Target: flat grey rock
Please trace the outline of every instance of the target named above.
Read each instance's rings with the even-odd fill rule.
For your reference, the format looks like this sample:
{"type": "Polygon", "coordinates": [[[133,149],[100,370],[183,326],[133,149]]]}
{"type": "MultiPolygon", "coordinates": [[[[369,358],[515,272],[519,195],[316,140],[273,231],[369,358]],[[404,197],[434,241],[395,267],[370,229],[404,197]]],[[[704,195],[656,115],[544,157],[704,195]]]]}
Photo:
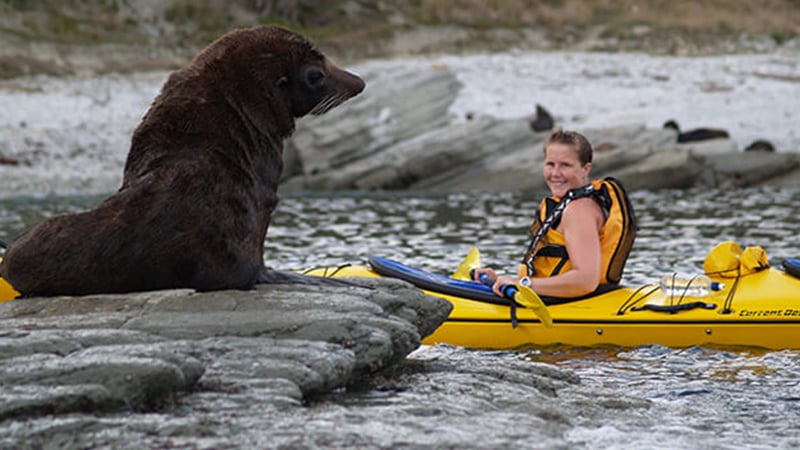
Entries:
{"type": "Polygon", "coordinates": [[[0,420],[17,420],[76,413],[100,413],[124,411],[156,411],[198,401],[228,407],[261,402],[279,407],[302,404],[307,396],[343,388],[382,369],[396,365],[420,345],[420,340],[445,320],[452,307],[446,300],[426,295],[407,283],[398,280],[353,278],[353,287],[290,285],[262,285],[252,291],[224,291],[200,293],[189,290],[156,291],[119,295],[20,299],[0,305],[0,420]]]}

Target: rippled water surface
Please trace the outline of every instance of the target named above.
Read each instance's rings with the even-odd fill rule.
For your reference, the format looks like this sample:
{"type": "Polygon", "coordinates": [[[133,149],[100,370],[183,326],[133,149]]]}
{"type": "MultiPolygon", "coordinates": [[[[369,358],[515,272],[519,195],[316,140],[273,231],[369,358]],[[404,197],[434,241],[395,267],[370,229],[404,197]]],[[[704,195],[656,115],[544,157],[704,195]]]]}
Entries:
{"type": "MultiPolygon", "coordinates": [[[[448,272],[458,265],[472,245],[480,247],[484,264],[514,269],[527,243],[527,232],[539,196],[516,194],[461,194],[445,196],[411,196],[406,194],[376,195],[341,194],[336,196],[291,197],[284,199],[270,229],[265,257],[268,263],[296,269],[351,263],[363,263],[371,255],[390,257],[436,271],[448,272]]],[[[640,226],[640,231],[627,267],[625,281],[632,283],[652,281],[652,277],[675,270],[690,273],[702,268],[702,262],[708,250],[721,240],[734,240],[743,245],[760,245],[766,249],[772,261],[779,263],[783,258],[800,256],[800,237],[797,232],[800,227],[800,189],[710,190],[643,192],[633,193],[633,199],[640,226]]]]}
{"type": "MultiPolygon", "coordinates": [[[[658,346],[588,349],[564,347],[535,348],[516,352],[488,352],[440,346],[424,347],[411,356],[407,365],[361,389],[337,393],[315,400],[309,407],[266,412],[260,417],[249,417],[226,446],[252,447],[535,448],[800,448],[800,351],[764,351],[756,349],[672,349],[658,346]]],[[[369,255],[387,256],[438,272],[451,272],[473,244],[481,249],[485,264],[512,269],[522,254],[536,195],[496,194],[429,195],[342,193],[285,197],[275,215],[265,251],[266,263],[279,268],[294,269],[364,263],[369,255]]],[[[787,257],[800,257],[800,188],[742,190],[635,192],[633,197],[641,227],[623,282],[644,284],[667,272],[699,273],[705,253],[718,241],[732,239],[743,245],[762,245],[774,266],[787,257]]],[[[25,228],[51,215],[85,209],[99,201],[99,197],[20,198],[0,199],[0,239],[9,240],[25,228]]],[[[217,448],[224,442],[199,437],[193,442],[174,442],[178,445],[217,448]]]]}

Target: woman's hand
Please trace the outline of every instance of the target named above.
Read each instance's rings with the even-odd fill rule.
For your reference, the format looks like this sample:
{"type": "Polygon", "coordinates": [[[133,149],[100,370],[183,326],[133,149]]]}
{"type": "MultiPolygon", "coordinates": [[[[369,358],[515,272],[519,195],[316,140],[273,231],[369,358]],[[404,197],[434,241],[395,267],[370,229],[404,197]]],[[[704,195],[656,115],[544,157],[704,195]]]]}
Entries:
{"type": "Polygon", "coordinates": [[[499,296],[503,297],[504,295],[501,290],[502,287],[508,285],[516,285],[519,281],[518,277],[506,276],[498,276],[496,280],[492,287],[493,291],[499,296]]]}
{"type": "Polygon", "coordinates": [[[509,284],[513,285],[518,283],[518,278],[509,276],[499,276],[492,268],[479,268],[474,270],[475,281],[481,281],[480,279],[483,274],[487,275],[489,279],[495,280],[492,286],[492,289],[495,294],[502,297],[504,295],[501,291],[502,287],[509,284]]]}
{"type": "Polygon", "coordinates": [[[481,276],[484,275],[491,279],[495,279],[499,277],[496,272],[491,268],[478,268],[473,270],[473,280],[478,282],[482,282],[481,280],[481,276]]]}

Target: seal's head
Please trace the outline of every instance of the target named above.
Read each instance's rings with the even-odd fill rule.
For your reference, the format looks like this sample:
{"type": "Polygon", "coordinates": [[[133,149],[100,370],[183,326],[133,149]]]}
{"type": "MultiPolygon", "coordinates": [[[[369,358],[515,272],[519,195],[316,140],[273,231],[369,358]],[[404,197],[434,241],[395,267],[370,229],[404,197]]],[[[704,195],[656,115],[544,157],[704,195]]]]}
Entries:
{"type": "Polygon", "coordinates": [[[255,115],[267,113],[272,121],[276,120],[285,127],[278,131],[282,138],[288,136],[294,129],[293,119],[309,114],[322,114],[360,93],[365,87],[364,81],[359,77],[336,66],[304,36],[281,27],[262,26],[233,31],[221,37],[196,56],[192,63],[184,69],[173,74],[165,87],[164,91],[176,84],[190,83],[196,88],[198,80],[207,87],[207,92],[225,92],[229,101],[260,109],[249,113],[255,115]]]}
{"type": "Polygon", "coordinates": [[[125,169],[124,184],[148,174],[155,168],[160,169],[165,159],[160,156],[173,153],[177,148],[190,148],[195,156],[213,146],[213,151],[244,155],[267,151],[277,155],[282,152],[282,142],[295,130],[295,119],[308,114],[321,114],[362,92],[366,84],[361,78],[336,66],[304,36],[281,27],[259,26],[230,32],[216,40],[202,51],[186,66],[172,73],[148,112],[135,132],[125,169]]]}

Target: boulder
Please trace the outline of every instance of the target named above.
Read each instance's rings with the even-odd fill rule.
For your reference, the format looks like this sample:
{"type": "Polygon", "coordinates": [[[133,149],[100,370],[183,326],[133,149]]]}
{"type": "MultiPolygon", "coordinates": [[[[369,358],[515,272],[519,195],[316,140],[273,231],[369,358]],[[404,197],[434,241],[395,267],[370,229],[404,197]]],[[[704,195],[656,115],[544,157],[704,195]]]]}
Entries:
{"type": "Polygon", "coordinates": [[[752,152],[754,151],[740,152],[733,152],[716,154],[705,157],[703,165],[708,168],[709,176],[708,185],[713,187],[730,188],[735,188],[773,184],[782,179],[785,186],[797,186],[796,180],[800,179],[800,154],[794,153],[752,152]]]}
{"type": "Polygon", "coordinates": [[[657,152],[651,154],[641,161],[615,172],[614,176],[624,181],[625,189],[632,190],[678,188],[689,188],[695,185],[701,170],[698,159],[685,149],[666,152],[657,152]]]}
{"type": "Polygon", "coordinates": [[[285,179],[300,175],[312,175],[340,168],[350,163],[364,159],[400,142],[415,139],[431,130],[448,125],[452,119],[448,111],[462,86],[446,66],[432,65],[425,70],[415,68],[401,67],[394,71],[380,71],[361,74],[367,83],[365,93],[323,116],[300,119],[293,138],[287,141],[285,151],[286,169],[283,175],[285,179]]]}
{"type": "Polygon", "coordinates": [[[300,404],[309,396],[342,388],[380,370],[398,364],[446,319],[452,306],[445,300],[427,295],[399,279],[351,279],[353,287],[286,285],[261,286],[251,291],[225,291],[202,293],[186,290],[157,291],[122,295],[20,299],[0,305],[0,388],[5,393],[0,398],[0,420],[15,419],[74,413],[97,413],[119,411],[156,411],[175,404],[178,397],[230,395],[225,402],[300,404]]]}
{"type": "MultiPolygon", "coordinates": [[[[294,137],[287,145],[287,171],[281,188],[284,192],[310,190],[406,190],[452,192],[475,191],[537,191],[547,189],[541,174],[543,144],[548,132],[531,132],[529,118],[502,119],[484,115],[458,118],[449,111],[462,86],[446,65],[432,65],[422,70],[418,67],[400,67],[395,70],[364,74],[369,87],[362,96],[323,117],[302,121],[294,137]]],[[[800,170],[795,164],[796,158],[783,153],[756,152],[758,156],[742,159],[754,163],[751,168],[721,161],[742,152],[732,139],[723,137],[695,142],[679,142],[677,130],[670,128],[647,128],[643,123],[599,129],[577,129],[585,134],[596,149],[592,173],[598,177],[613,176],[621,179],[629,190],[673,188],[747,186],[792,182],[791,172],[800,170]]]]}

